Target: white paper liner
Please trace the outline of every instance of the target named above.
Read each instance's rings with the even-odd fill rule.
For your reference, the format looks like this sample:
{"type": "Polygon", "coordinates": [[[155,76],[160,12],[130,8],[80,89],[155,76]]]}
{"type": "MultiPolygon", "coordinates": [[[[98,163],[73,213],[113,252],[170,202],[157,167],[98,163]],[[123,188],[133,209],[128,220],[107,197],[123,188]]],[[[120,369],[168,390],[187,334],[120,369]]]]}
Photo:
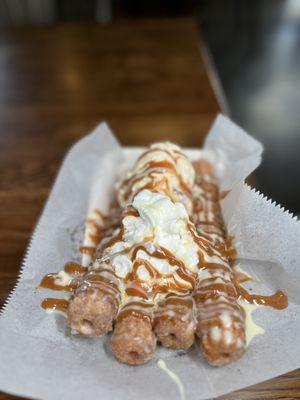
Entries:
{"type": "Polygon", "coordinates": [[[179,376],[185,387],[186,398],[192,400],[210,398],[268,379],[296,368],[300,366],[300,347],[299,342],[300,316],[298,312],[300,272],[298,267],[300,256],[300,224],[292,215],[243,184],[243,180],[260,162],[262,146],[225,117],[219,116],[208,135],[203,153],[186,151],[192,156],[201,154],[214,161],[222,190],[232,189],[230,193],[222,202],[224,217],[231,234],[235,235],[239,256],[244,269],[250,268],[263,279],[261,292],[271,292],[278,288],[286,290],[290,297],[289,307],[282,311],[260,308],[253,318],[267,331],[264,335],[257,336],[251,343],[245,356],[237,362],[223,368],[213,368],[207,364],[197,346],[187,352],[158,349],[155,358],[144,366],[132,367],[121,364],[113,358],[109,344],[109,337],[91,339],[72,336],[66,328],[64,316],[48,316],[39,306],[44,297],[58,297],[57,293],[45,290],[35,291],[35,287],[46,273],[59,270],[73,256],[70,234],[82,221],[95,204],[105,212],[116,176],[124,167],[121,163],[133,162],[139,150],[122,150],[106,125],[102,124],[72,148],[65,159],[33,236],[22,266],[22,273],[16,289],[9,297],[0,319],[0,389],[17,395],[42,399],[86,400],[98,398],[113,400],[141,400],[179,398],[176,386],[155,364],[159,357],[165,359],[169,368],[179,376]]]}

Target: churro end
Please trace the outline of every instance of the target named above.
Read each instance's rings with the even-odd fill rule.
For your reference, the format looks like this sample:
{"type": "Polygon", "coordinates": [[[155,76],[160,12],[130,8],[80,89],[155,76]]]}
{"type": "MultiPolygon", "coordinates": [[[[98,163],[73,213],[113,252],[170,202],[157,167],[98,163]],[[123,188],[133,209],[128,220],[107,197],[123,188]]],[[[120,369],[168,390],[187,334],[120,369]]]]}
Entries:
{"type": "Polygon", "coordinates": [[[116,323],[114,331],[111,338],[111,344],[114,355],[121,362],[132,365],[138,365],[146,363],[147,361],[151,359],[155,351],[156,345],[156,339],[153,333],[151,324],[149,320],[130,315],[119,322],[116,323]]]}
{"type": "Polygon", "coordinates": [[[161,318],[155,323],[154,330],[158,340],[164,347],[176,349],[181,349],[186,350],[190,348],[194,342],[195,330],[195,325],[191,319],[183,321],[179,318],[161,318]]]}
{"type": "Polygon", "coordinates": [[[68,318],[68,325],[79,334],[85,336],[101,336],[112,330],[113,322],[117,311],[115,306],[111,300],[107,296],[99,294],[96,296],[92,293],[86,292],[88,293],[81,294],[73,298],[69,305],[67,314],[68,318]]]}

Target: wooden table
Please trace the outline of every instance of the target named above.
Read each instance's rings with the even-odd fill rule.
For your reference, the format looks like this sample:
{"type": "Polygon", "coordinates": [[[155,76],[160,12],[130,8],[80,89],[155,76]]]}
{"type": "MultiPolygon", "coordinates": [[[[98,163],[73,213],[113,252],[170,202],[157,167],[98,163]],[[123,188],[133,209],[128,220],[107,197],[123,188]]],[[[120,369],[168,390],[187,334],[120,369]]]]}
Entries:
{"type": "MultiPolygon", "coordinates": [[[[195,26],[192,21],[184,19],[113,23],[104,27],[94,24],[70,24],[39,28],[23,28],[0,32],[0,240],[0,306],[14,286],[22,258],[31,232],[42,209],[53,180],[66,151],[72,143],[87,133],[100,121],[104,119],[109,123],[122,143],[130,145],[147,144],[154,141],[168,139],[186,146],[200,146],[206,133],[219,108],[199,48],[199,40],[195,26]]],[[[299,372],[294,372],[285,376],[223,398],[241,398],[246,399],[300,397],[299,372]]],[[[0,400],[17,399],[15,397],[0,393],[0,400]]]]}

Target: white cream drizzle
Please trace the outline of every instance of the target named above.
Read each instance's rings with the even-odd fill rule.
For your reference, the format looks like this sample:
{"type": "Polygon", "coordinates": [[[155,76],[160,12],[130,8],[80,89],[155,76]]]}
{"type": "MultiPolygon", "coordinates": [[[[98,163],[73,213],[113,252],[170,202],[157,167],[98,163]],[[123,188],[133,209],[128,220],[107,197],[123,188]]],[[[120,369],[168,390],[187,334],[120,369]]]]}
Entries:
{"type": "Polygon", "coordinates": [[[54,283],[63,286],[68,286],[72,280],[72,276],[64,271],[65,270],[62,270],[58,272],[55,278],[54,283]]]}
{"type": "Polygon", "coordinates": [[[256,336],[260,334],[264,334],[265,330],[260,326],[255,323],[252,317],[252,313],[260,306],[254,304],[250,304],[242,300],[237,301],[239,302],[240,306],[244,309],[246,317],[245,319],[246,333],[246,338],[247,346],[249,345],[252,339],[256,336]]]}
{"type": "Polygon", "coordinates": [[[173,381],[176,385],[179,391],[181,400],[185,400],[186,398],[185,393],[185,389],[183,384],[180,379],[173,371],[168,368],[164,360],[160,359],[157,362],[158,367],[168,374],[168,375],[173,381]]]}
{"type": "Polygon", "coordinates": [[[66,319],[67,317],[67,316],[65,312],[55,309],[51,308],[46,308],[45,311],[48,314],[60,315],[65,317],[66,319]]]}

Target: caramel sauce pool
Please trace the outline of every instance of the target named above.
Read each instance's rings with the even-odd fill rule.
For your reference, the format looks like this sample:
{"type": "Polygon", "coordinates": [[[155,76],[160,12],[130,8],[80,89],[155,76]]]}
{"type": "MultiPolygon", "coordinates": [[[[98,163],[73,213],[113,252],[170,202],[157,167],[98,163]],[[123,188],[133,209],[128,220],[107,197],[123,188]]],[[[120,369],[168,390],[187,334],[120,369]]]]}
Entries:
{"type": "Polygon", "coordinates": [[[89,246],[80,246],[80,249],[79,249],[82,254],[86,254],[90,256],[94,256],[93,255],[95,251],[95,247],[89,246]]]}
{"type": "Polygon", "coordinates": [[[251,294],[244,288],[238,285],[237,284],[237,289],[238,295],[242,298],[247,302],[251,304],[254,304],[268,306],[272,307],[272,308],[280,310],[288,307],[288,298],[282,291],[278,291],[274,294],[269,296],[255,294],[251,294]]]}
{"type": "Polygon", "coordinates": [[[71,282],[69,285],[61,285],[55,282],[57,278],[58,279],[59,279],[56,273],[51,273],[45,276],[44,276],[39,286],[39,287],[57,291],[67,291],[69,292],[75,289],[77,285],[73,285],[71,282]]]}
{"type": "Polygon", "coordinates": [[[56,311],[54,310],[60,311],[66,313],[69,304],[68,300],[62,299],[51,298],[48,298],[44,299],[41,305],[43,309],[47,310],[51,310],[56,311]]]}
{"type": "Polygon", "coordinates": [[[87,267],[85,267],[75,262],[69,262],[65,264],[64,269],[65,272],[71,274],[81,274],[87,272],[87,267]]]}

